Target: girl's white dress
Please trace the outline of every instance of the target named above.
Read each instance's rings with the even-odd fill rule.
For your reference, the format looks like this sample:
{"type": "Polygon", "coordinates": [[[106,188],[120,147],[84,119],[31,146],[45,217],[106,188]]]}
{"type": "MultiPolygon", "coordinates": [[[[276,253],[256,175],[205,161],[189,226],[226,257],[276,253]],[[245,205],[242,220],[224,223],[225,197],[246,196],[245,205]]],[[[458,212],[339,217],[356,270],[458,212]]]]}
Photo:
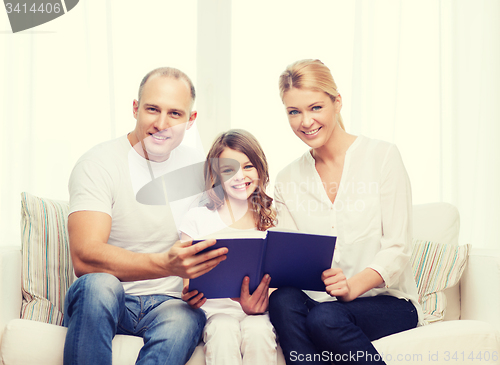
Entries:
{"type": "MultiPolygon", "coordinates": [[[[249,315],[245,314],[239,303],[228,298],[221,299],[208,299],[202,307],[206,314],[207,321],[203,334],[206,365],[277,365],[277,352],[276,335],[267,312],[261,315],[249,315]]],[[[245,230],[240,230],[229,227],[223,222],[216,210],[212,211],[203,206],[189,210],[180,226],[179,230],[194,239],[202,239],[208,237],[216,237],[220,234],[226,237],[233,235],[239,237],[262,237],[266,234],[255,229],[245,230]]]]}

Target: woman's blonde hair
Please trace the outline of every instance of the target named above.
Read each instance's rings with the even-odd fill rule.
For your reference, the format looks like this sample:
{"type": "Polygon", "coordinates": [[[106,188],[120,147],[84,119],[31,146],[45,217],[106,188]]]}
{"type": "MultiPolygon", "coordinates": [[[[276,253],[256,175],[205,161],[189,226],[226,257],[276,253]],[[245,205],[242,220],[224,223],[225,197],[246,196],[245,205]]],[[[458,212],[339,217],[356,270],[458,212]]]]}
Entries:
{"type": "MultiPolygon", "coordinates": [[[[304,89],[308,89],[316,91],[321,91],[325,93],[331,98],[332,102],[335,102],[336,98],[339,94],[334,80],[328,67],[323,64],[320,60],[306,59],[295,62],[288,66],[284,72],[280,75],[279,82],[280,97],[283,101],[284,94],[292,88],[304,89]]],[[[338,122],[341,128],[345,130],[342,117],[339,112],[338,118],[338,122]]]]}
{"type": "Polygon", "coordinates": [[[240,152],[246,155],[257,171],[259,179],[255,190],[249,198],[254,214],[257,229],[263,231],[267,230],[275,225],[276,214],[272,208],[272,203],[273,199],[266,194],[265,190],[269,182],[268,164],[264,153],[260,145],[254,136],[245,130],[239,129],[233,129],[219,135],[215,140],[209,152],[204,166],[205,180],[205,186],[209,201],[205,206],[211,210],[216,210],[224,204],[225,198],[225,194],[219,164],[220,160],[219,158],[223,151],[227,148],[240,152]]]}

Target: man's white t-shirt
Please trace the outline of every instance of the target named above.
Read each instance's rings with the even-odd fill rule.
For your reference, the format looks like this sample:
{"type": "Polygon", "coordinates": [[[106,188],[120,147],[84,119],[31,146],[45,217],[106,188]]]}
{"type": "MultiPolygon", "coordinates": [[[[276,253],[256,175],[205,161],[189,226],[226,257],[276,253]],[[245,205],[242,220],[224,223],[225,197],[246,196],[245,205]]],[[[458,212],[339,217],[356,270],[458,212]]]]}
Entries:
{"type": "MultiPolygon", "coordinates": [[[[173,150],[168,160],[159,164],[145,160],[133,149],[126,136],[97,145],[82,156],[75,165],[69,181],[70,205],[69,214],[79,211],[97,211],[111,215],[112,223],[108,244],[141,253],[155,253],[167,251],[180,238],[176,222],[180,222],[184,213],[195,203],[196,197],[186,198],[167,205],[148,205],[139,203],[136,199],[136,192],[144,185],[152,180],[151,169],[156,177],[184,166],[197,163],[203,160],[203,156],[195,150],[182,145],[173,150]]],[[[163,294],[179,297],[182,289],[182,279],[178,277],[166,277],[159,279],[123,282],[126,294],[141,295],[163,294]]]]}

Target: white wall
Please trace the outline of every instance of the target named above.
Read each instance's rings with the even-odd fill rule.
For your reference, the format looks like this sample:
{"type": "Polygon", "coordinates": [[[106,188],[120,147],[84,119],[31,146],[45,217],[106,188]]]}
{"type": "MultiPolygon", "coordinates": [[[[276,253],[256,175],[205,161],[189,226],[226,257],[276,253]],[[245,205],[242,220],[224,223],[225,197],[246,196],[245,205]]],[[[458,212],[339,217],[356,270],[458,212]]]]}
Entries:
{"type": "MultiPolygon", "coordinates": [[[[231,127],[248,129],[260,140],[270,161],[272,180],[281,168],[307,148],[288,129],[277,87],[278,76],[289,63],[302,58],[319,58],[330,67],[343,98],[343,116],[348,131],[394,142],[400,149],[412,182],[414,202],[447,201],[459,206],[462,217],[462,240],[483,247],[495,247],[500,233],[499,157],[500,115],[498,99],[500,95],[500,3],[496,0],[378,0],[312,0],[305,3],[298,0],[251,1],[227,0],[150,0],[143,2],[128,0],[108,1],[82,1],[66,15],[34,29],[15,34],[11,34],[6,13],[0,11],[1,80],[0,85],[0,245],[19,244],[19,193],[23,191],[49,198],[67,200],[67,181],[73,165],[81,154],[97,143],[125,134],[133,128],[132,105],[141,78],[150,69],[164,65],[178,67],[187,73],[197,85],[199,121],[204,146],[209,145],[216,134],[231,127]]],[[[194,129],[187,142],[197,144],[197,133],[194,129]]]]}
{"type": "MultiPolygon", "coordinates": [[[[68,200],[67,182],[72,168],[79,157],[94,145],[127,133],[136,126],[132,111],[132,104],[143,76],[153,68],[167,65],[183,69],[196,84],[197,64],[197,1],[148,1],[148,5],[138,1],[80,1],[76,7],[65,15],[31,30],[12,34],[6,13],[0,10],[1,81],[0,86],[0,224],[1,230],[0,245],[19,244],[20,222],[20,192],[26,191],[39,196],[55,199],[68,200]]],[[[192,129],[190,137],[193,141],[196,130],[192,129]]]]}

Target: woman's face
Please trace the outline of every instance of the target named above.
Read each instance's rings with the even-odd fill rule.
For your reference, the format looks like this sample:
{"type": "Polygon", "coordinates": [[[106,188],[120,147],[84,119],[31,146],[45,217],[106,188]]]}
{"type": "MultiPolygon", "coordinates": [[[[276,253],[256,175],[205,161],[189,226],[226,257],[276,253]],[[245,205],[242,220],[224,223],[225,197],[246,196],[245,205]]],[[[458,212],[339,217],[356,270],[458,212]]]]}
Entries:
{"type": "Polygon", "coordinates": [[[226,147],[219,157],[219,165],[220,170],[219,172],[223,182],[224,189],[230,198],[241,200],[247,200],[250,195],[254,192],[258,185],[259,176],[256,167],[251,163],[249,158],[243,153],[226,147]]]}
{"type": "Polygon", "coordinates": [[[326,93],[316,90],[292,88],[284,94],[283,99],[290,125],[295,134],[309,146],[314,149],[323,146],[331,137],[337,125],[337,116],[340,112],[342,104],[340,95],[337,96],[334,103],[326,93]]]}

